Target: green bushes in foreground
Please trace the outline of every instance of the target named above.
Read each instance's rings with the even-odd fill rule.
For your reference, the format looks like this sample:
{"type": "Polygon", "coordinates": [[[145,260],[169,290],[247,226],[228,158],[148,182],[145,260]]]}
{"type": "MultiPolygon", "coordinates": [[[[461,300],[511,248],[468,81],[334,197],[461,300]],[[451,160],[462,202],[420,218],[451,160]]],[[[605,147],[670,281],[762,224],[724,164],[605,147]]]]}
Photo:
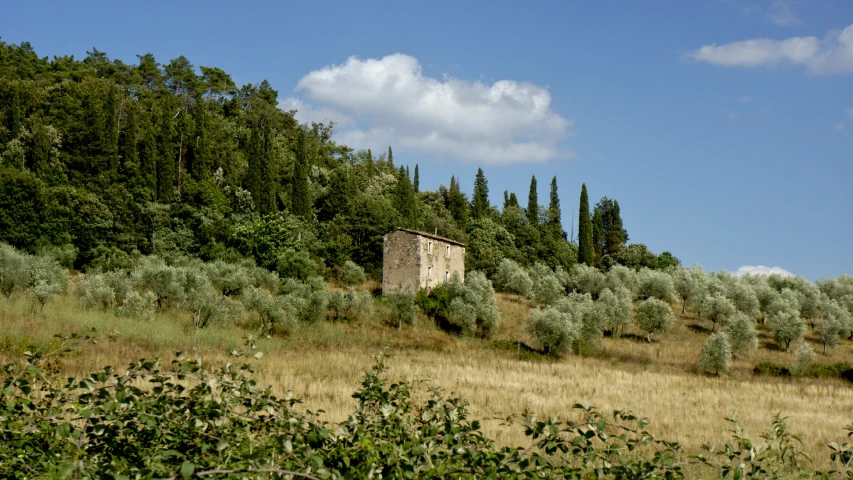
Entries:
{"type": "Polygon", "coordinates": [[[683,479],[687,469],[709,468],[725,478],[773,478],[797,472],[819,478],[843,478],[853,450],[849,444],[830,444],[831,458],[841,471],[812,472],[807,459],[798,449],[798,437],[787,430],[785,419],[777,415],[760,442],[744,437],[735,414],[731,417],[733,440],[717,448],[706,446],[700,455],[687,455],[678,443],[657,438],[648,430],[649,420],[623,410],[606,415],[587,405],[575,405],[576,418],[539,420],[525,411],[520,422],[531,444],[500,448],[480,430],[480,421],[470,419],[464,400],[435,390],[426,401],[416,401],[407,384],[386,382],[382,355],[352,397],[357,401],[351,416],[339,425],[326,424],[317,414],[299,407],[301,402],[290,395],[280,399],[255,383],[250,366],[229,364],[212,370],[180,354],[167,368],[157,359],[141,359],[122,371],[107,367],[80,379],[57,380],[41,368],[52,357],[77,349],[90,338],[73,335],[52,343],[47,351],[30,355],[25,364],[7,364],[0,374],[0,477],[7,478],[324,478],[568,478],[683,479]]]}

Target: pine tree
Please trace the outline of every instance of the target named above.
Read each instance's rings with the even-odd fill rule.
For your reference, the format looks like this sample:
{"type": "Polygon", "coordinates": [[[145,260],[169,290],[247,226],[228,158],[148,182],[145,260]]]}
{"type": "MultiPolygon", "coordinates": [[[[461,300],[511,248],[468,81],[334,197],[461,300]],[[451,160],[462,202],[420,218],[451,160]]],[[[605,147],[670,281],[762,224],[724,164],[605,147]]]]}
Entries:
{"type": "Polygon", "coordinates": [[[583,183],[580,198],[578,236],[578,263],[583,263],[590,266],[594,264],[592,233],[592,227],[587,190],[583,183]]]}
{"type": "Polygon", "coordinates": [[[503,209],[506,209],[509,205],[509,195],[507,190],[506,189],[503,193],[504,200],[503,205],[503,209]]]}
{"type": "Polygon", "coordinates": [[[147,125],[141,140],[139,147],[139,156],[142,187],[148,189],[154,196],[158,191],[157,184],[158,176],[157,174],[158,170],[160,151],[157,139],[155,119],[152,119],[151,123],[147,125]]]}
{"type": "Polygon", "coordinates": [[[415,193],[419,193],[419,171],[418,164],[416,164],[414,174],[413,186],[414,190],[415,193]]]}
{"type": "Polygon", "coordinates": [[[530,223],[535,226],[539,224],[538,198],[537,187],[537,183],[534,175],[531,180],[530,189],[528,200],[527,211],[527,217],[530,223]]]}
{"type": "Polygon", "coordinates": [[[592,224],[593,226],[593,233],[592,235],[593,239],[594,255],[596,259],[600,258],[604,253],[604,231],[603,218],[600,209],[596,208],[594,211],[592,224]]]}
{"type": "Polygon", "coordinates": [[[303,218],[310,218],[312,215],[312,208],[308,180],[309,167],[305,145],[304,131],[300,129],[297,139],[296,154],[296,160],[292,185],[292,205],[293,213],[303,218]]]}
{"type": "Polygon", "coordinates": [[[392,166],[393,166],[393,154],[391,146],[389,146],[388,149],[388,156],[387,160],[389,165],[392,166]]]}
{"type": "Polygon", "coordinates": [[[487,215],[490,207],[488,196],[488,185],[482,169],[478,168],[475,180],[472,207],[472,214],[474,219],[478,219],[487,215]]]}
{"type": "Polygon", "coordinates": [[[125,181],[132,185],[138,184],[140,169],[139,161],[138,138],[139,133],[137,115],[134,108],[129,108],[127,112],[127,117],[124,128],[119,139],[120,165],[121,175],[125,181]]]}
{"type": "Polygon", "coordinates": [[[550,187],[550,202],[548,212],[548,228],[550,233],[554,239],[561,239],[565,238],[565,233],[563,230],[561,222],[561,212],[558,194],[557,180],[555,175],[552,180],[550,187]]]}

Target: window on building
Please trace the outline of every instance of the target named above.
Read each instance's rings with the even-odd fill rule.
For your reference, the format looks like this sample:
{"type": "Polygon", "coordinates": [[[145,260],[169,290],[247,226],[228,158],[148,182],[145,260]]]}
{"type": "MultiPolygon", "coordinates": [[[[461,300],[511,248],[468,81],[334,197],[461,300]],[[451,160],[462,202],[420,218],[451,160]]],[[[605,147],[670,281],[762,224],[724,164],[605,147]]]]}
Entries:
{"type": "Polygon", "coordinates": [[[427,274],[428,279],[431,279],[432,277],[432,267],[428,267],[428,276],[427,274]]]}
{"type": "Polygon", "coordinates": [[[450,277],[450,273],[451,272],[447,271],[445,273],[445,282],[449,282],[450,277]]]}
{"type": "Polygon", "coordinates": [[[428,243],[428,254],[432,254],[433,251],[432,247],[434,242],[430,241],[428,243]]]}
{"type": "Polygon", "coordinates": [[[450,255],[450,246],[446,246],[446,256],[449,257],[450,255]]]}

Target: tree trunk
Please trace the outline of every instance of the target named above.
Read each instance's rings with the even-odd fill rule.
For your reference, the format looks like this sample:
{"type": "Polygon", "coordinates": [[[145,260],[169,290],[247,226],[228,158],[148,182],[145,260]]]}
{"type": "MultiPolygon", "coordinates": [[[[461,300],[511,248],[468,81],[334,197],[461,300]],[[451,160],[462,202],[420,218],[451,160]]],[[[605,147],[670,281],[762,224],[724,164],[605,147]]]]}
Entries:
{"type": "Polygon", "coordinates": [[[648,332],[646,338],[646,339],[648,343],[652,343],[651,339],[650,337],[652,332],[648,332]]]}
{"type": "Polygon", "coordinates": [[[790,345],[790,341],[786,341],[786,353],[790,352],[789,351],[790,345]]]}
{"type": "Polygon", "coordinates": [[[683,301],[682,315],[683,314],[685,314],[686,310],[686,297],[683,301]]]}

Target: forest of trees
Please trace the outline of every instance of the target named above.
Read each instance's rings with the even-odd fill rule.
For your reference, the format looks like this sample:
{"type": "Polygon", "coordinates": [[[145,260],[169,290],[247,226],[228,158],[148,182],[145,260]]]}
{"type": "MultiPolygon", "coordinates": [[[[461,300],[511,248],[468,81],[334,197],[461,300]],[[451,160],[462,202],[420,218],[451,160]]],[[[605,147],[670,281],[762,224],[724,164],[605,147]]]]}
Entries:
{"type": "Polygon", "coordinates": [[[13,45],[0,42],[0,241],[33,253],[53,247],[75,248],[74,269],[128,267],[136,256],[154,254],[167,260],[188,255],[205,261],[253,259],[258,266],[281,272],[294,269],[333,272],[352,260],[376,278],[381,272],[383,234],[399,226],[420,229],[468,243],[467,269],[494,275],[502,260],[508,259],[528,267],[538,263],[569,270],[578,260],[605,269],[617,263],[635,267],[663,268],[679,262],[670,254],[654,255],[643,244],[628,244],[617,201],[604,197],[590,210],[583,186],[577,244],[565,232],[556,176],[551,181],[548,205],[539,205],[536,180],[532,177],[527,206],[522,208],[515,193],[505,192],[502,208],[490,204],[487,176],[479,169],[470,198],[464,193],[466,182],[454,176],[436,190],[421,190],[419,166],[395,165],[391,147],[377,156],[369,150],[355,151],[332,140],[333,125],[299,125],[292,112],[278,108],[278,94],[267,81],[238,87],[229,74],[216,67],[195,66],[182,56],[161,65],[151,54],[139,55],[134,64],[127,64],[93,48],[82,61],[70,56],[40,58],[28,43],[13,45]]]}

